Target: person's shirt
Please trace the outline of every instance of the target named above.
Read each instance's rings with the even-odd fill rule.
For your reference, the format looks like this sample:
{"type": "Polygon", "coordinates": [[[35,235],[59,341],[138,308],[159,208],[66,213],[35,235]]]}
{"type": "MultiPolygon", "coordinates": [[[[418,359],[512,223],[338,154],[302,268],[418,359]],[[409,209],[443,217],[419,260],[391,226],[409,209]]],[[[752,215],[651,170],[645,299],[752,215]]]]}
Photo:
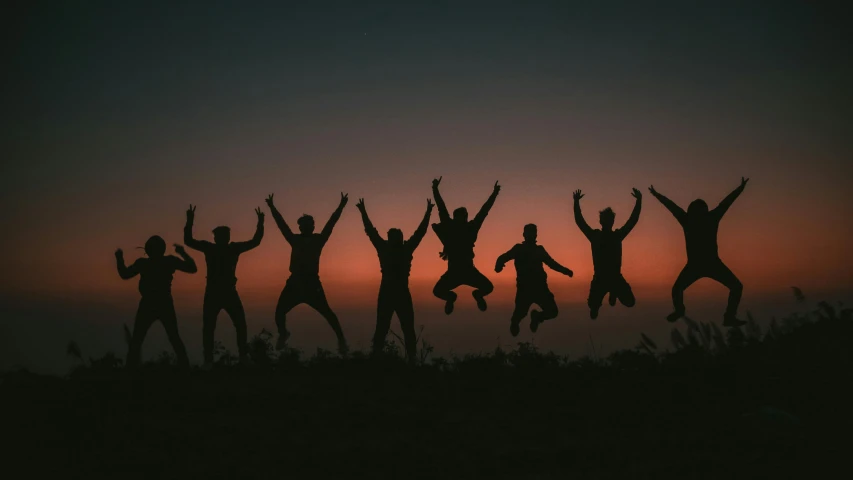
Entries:
{"type": "Polygon", "coordinates": [[[474,249],[480,228],[481,223],[470,221],[462,224],[452,221],[432,224],[432,228],[442,243],[444,247],[440,257],[448,261],[449,266],[456,264],[468,264],[473,263],[474,256],[474,249]]]}
{"type": "Polygon", "coordinates": [[[718,258],[718,248],[717,239],[719,224],[722,216],[712,211],[707,214],[697,218],[687,215],[682,224],[684,231],[688,261],[700,261],[713,260],[718,258]]]}
{"type": "Polygon", "coordinates": [[[556,262],[547,252],[543,246],[533,243],[522,242],[516,245],[505,254],[501,260],[509,261],[513,259],[516,272],[517,285],[520,287],[537,286],[545,285],[547,281],[547,275],[543,265],[547,265],[555,271],[563,272],[567,272],[568,270],[556,262]]]}
{"type": "Polygon", "coordinates": [[[621,229],[606,231],[595,229],[590,233],[589,238],[591,245],[595,275],[620,275],[622,262],[622,242],[626,235],[621,229]]]}
{"type": "Polygon", "coordinates": [[[314,277],[319,277],[319,266],[321,253],[323,248],[328,240],[328,236],[316,233],[310,234],[296,234],[292,236],[291,241],[292,249],[290,261],[290,273],[295,276],[314,277]]]}
{"type": "Polygon", "coordinates": [[[138,288],[143,297],[156,296],[166,296],[171,295],[171,287],[175,271],[182,269],[184,261],[174,256],[169,255],[158,258],[139,258],[132,265],[128,267],[130,271],[139,273],[140,277],[138,288]]]}

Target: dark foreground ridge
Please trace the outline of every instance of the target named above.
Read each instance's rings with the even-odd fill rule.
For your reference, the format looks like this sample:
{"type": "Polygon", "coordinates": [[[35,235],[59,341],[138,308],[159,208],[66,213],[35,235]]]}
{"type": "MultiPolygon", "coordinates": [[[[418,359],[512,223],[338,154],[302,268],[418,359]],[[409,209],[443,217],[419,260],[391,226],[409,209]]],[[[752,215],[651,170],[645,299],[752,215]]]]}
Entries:
{"type": "MultiPolygon", "coordinates": [[[[533,345],[522,343],[515,350],[447,359],[429,358],[429,348],[422,348],[417,366],[408,365],[399,346],[391,343],[379,359],[355,351],[346,360],[323,350],[305,361],[295,349],[276,354],[269,334],[263,333],[249,342],[254,366],[240,365],[236,357],[219,349],[216,368],[209,372],[179,369],[169,354],[132,372],[114,355],[84,361],[65,378],[18,372],[3,373],[0,398],[7,471],[44,472],[55,478],[458,478],[662,478],[790,478],[801,473],[815,479],[846,460],[851,420],[850,370],[853,335],[852,311],[823,302],[809,315],[791,315],[763,331],[754,320],[723,335],[717,327],[687,320],[687,331],[673,330],[670,348],[659,347],[645,335],[635,349],[616,352],[606,358],[568,358],[538,351],[533,345]]],[[[70,354],[83,358],[72,344],[70,354]]]]}

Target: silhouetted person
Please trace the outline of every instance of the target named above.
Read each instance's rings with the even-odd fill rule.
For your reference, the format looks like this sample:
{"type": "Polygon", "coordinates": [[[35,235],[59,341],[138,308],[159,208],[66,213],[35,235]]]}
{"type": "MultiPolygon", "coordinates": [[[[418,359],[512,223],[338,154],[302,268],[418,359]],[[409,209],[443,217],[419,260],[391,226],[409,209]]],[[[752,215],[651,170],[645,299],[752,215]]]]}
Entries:
{"type": "Polygon", "coordinates": [[[500,190],[500,186],[495,183],[493,192],[472,221],[468,221],[468,211],[463,206],[454,210],[452,220],[438,189],[441,178],[432,181],[433,194],[438,210],[440,222],[431,226],[444,246],[440,256],[448,262],[448,270],[439,280],[432,291],[435,296],[445,301],[445,314],[452,313],[457,294],[452,290],[462,285],[468,285],[475,289],[472,294],[480,310],[485,311],[487,307],[484,297],[493,291],[493,284],[474,266],[474,246],[480,229],[500,190]]]}
{"type": "Polygon", "coordinates": [[[339,205],[319,234],[314,233],[315,225],[313,217],[305,214],[297,220],[300,233],[294,234],[274,205],[272,193],[266,201],[275,221],[282,234],[292,248],[290,263],[291,274],[279,298],[275,313],[275,319],[279,335],[276,348],[283,349],[290,334],[286,328],[286,314],[297,305],[304,303],[313,308],[325,318],[336,334],[340,353],[345,355],[348,350],[346,341],[338,319],[328,304],[319,276],[319,265],[321,252],[326,243],[348,200],[348,196],[342,193],[339,205]]]}
{"type": "Polygon", "coordinates": [[[746,322],[737,319],[736,315],[744,286],[718,256],[717,235],[719,223],[725,213],[743,191],[749,179],[742,178],[741,185],[731,193],[714,209],[709,211],[706,201],[699,199],[692,201],[686,212],[669,199],[659,193],[651,185],[649,190],[676,218],[684,230],[687,253],[687,264],[680,273],[672,288],[672,297],[675,311],[667,317],[667,321],[674,322],[685,315],[683,296],[684,291],[697,280],[704,277],[714,279],[729,289],[728,303],[724,316],[724,326],[731,327],[744,325],[746,322]]]}
{"type": "Polygon", "coordinates": [[[429,199],[427,203],[427,210],[421,222],[409,239],[404,241],[403,233],[399,228],[388,229],[387,240],[381,237],[369,218],[365,207],[364,200],[360,199],[357,206],[361,214],[366,233],[376,250],[379,258],[382,275],[378,299],[377,322],[372,344],[372,351],[374,355],[381,352],[390,328],[392,316],[396,312],[403,332],[407,358],[411,362],[415,361],[417,336],[415,330],[413,304],[408,282],[414,252],[426,234],[433,204],[429,199]]]}
{"type": "Polygon", "coordinates": [[[204,253],[207,270],[207,281],[203,309],[203,332],[204,370],[213,366],[214,334],[218,315],[222,309],[229,315],[236,330],[237,345],[241,361],[248,361],[247,334],[247,327],[244,309],[236,287],[236,268],[240,254],[244,253],[260,245],[264,231],[264,214],[259,207],[255,210],[258,220],[256,232],[251,240],[244,242],[231,242],[229,226],[220,226],[213,229],[214,242],[195,240],[192,233],[195,211],[195,207],[191,205],[187,212],[187,219],[184,231],[184,242],[189,247],[204,253]]]}
{"type": "Polygon", "coordinates": [[[621,274],[622,254],[622,242],[636,225],[639,219],[641,209],[642,195],[639,190],[633,188],[632,195],[636,200],[635,206],[628,220],[621,228],[614,230],[615,214],[609,207],[599,212],[601,228],[593,230],[586,222],[581,212],[580,199],[584,196],[580,189],[573,193],[575,222],[591,244],[594,267],[594,274],[590,287],[588,302],[591,318],[596,319],[598,315],[604,296],[610,293],[609,303],[612,307],[618,299],[625,307],[632,307],[635,303],[635,298],[630,286],[621,274]]]}
{"type": "Polygon", "coordinates": [[[533,304],[537,304],[542,310],[534,310],[530,312],[531,317],[530,330],[535,333],[542,322],[557,317],[558,310],[554,297],[547,284],[547,275],[544,269],[543,264],[556,271],[572,278],[573,272],[569,269],[561,265],[552,258],[541,245],[537,245],[537,225],[529,224],[524,227],[523,236],[525,242],[517,244],[507,252],[498,257],[495,267],[495,272],[501,272],[508,261],[513,260],[517,276],[517,291],[515,299],[515,308],[512,314],[510,330],[513,337],[518,335],[520,321],[527,316],[528,311],[533,304]]]}
{"type": "Polygon", "coordinates": [[[147,258],[139,258],[131,265],[126,267],[122,250],[118,249],[115,253],[118,272],[121,278],[127,280],[139,275],[140,279],[138,287],[141,297],[134,323],[132,336],[126,363],[130,368],[139,364],[142,341],[152,324],[157,320],[161,321],[177,357],[178,363],[183,367],[189,367],[189,362],[185,347],[179,336],[177,321],[171,290],[174,271],[194,273],[198,270],[195,262],[180,245],[175,244],[175,249],[180,258],[170,255],[165,257],[166,243],[160,236],[152,236],[145,244],[144,248],[147,258]]]}

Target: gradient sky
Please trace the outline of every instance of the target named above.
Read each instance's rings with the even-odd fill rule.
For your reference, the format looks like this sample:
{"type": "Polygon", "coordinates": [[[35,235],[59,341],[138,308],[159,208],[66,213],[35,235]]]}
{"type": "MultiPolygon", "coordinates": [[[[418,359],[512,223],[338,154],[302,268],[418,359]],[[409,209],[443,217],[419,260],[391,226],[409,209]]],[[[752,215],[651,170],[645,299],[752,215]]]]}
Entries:
{"type": "MultiPolygon", "coordinates": [[[[493,273],[494,258],[520,240],[524,223],[538,223],[541,242],[557,260],[576,271],[574,280],[553,273],[549,279],[560,301],[583,302],[592,272],[589,245],[571,219],[571,190],[584,189],[583,209],[594,226],[598,210],[612,205],[621,224],[632,209],[632,186],[646,193],[641,221],[625,243],[623,272],[639,293],[663,300],[685,259],[682,231],[670,214],[647,193],[650,184],[683,206],[698,196],[715,205],[747,175],[752,182],[721,223],[720,254],[745,284],[745,304],[755,295],[799,285],[811,291],[849,291],[853,281],[849,243],[853,205],[850,199],[853,126],[853,69],[849,60],[850,32],[838,11],[799,2],[653,2],[460,2],[252,2],[252,9],[239,2],[34,2],[10,21],[11,74],[6,77],[2,178],[0,285],[4,298],[135,303],[135,283],[118,279],[112,252],[121,246],[131,262],[148,235],[161,234],[170,244],[180,240],[187,204],[197,204],[196,236],[205,239],[215,225],[231,225],[235,241],[252,236],[255,209],[271,191],[291,225],[301,213],[313,214],[322,225],[344,190],[352,199],[324,252],[320,271],[333,306],[367,308],[373,304],[379,279],[378,261],[353,204],[362,196],[379,231],[398,226],[408,235],[422,217],[432,178],[443,175],[442,191],[449,207],[479,208],[498,179],[504,188],[480,234],[475,262],[496,284],[494,303],[512,301],[514,272],[493,273]]],[[[260,248],[243,256],[238,270],[239,288],[258,302],[272,303],[285,282],[290,251],[268,214],[266,236],[260,248]]],[[[431,231],[415,255],[411,287],[418,303],[440,310],[429,291],[446,266],[438,257],[441,246],[431,231]]],[[[201,297],[204,267],[197,275],[176,277],[176,293],[201,297]]],[[[703,280],[694,288],[724,302],[723,289],[703,280]]]]}

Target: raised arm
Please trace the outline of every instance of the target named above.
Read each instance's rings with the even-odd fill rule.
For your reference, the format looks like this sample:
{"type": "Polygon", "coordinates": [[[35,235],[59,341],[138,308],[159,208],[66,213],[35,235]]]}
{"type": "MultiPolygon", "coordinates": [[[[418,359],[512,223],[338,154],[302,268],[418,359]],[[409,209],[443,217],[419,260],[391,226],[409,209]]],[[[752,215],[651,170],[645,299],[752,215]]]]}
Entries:
{"type": "Polygon", "coordinates": [[[184,230],[184,243],[191,248],[199,251],[203,251],[212,245],[210,242],[197,240],[193,238],[193,233],[194,214],[197,206],[190,205],[186,213],[186,222],[184,230]]]}
{"type": "Polygon", "coordinates": [[[288,243],[292,244],[295,235],[287,224],[282,216],[275,206],[273,198],[275,194],[270,194],[266,200],[266,202],[279,229],[288,243]]]}
{"type": "Polygon", "coordinates": [[[625,238],[632,230],[638,222],[640,216],[642,200],[642,194],[638,189],[634,188],[632,192],[632,196],[636,199],[634,208],[629,218],[622,228],[619,231],[622,238],[625,238]]]}
{"type": "Polygon", "coordinates": [[[362,221],[367,235],[374,247],[378,248],[384,241],[372,223],[367,213],[363,198],[360,198],[356,205],[361,214],[362,221]]]}
{"type": "Polygon", "coordinates": [[[321,232],[322,237],[326,240],[329,238],[335,225],[339,219],[345,206],[348,201],[348,194],[341,193],[341,198],[340,203],[338,207],[333,213],[321,232]]]}
{"type": "Polygon", "coordinates": [[[490,210],[493,206],[501,188],[496,180],[492,193],[488,199],[481,208],[475,217],[473,221],[477,228],[481,227],[484,221],[490,210]]]}
{"type": "Polygon", "coordinates": [[[719,217],[722,217],[734,202],[744,190],[747,183],[750,179],[742,177],[741,184],[725,198],[722,201],[712,212],[719,217]]]}
{"type": "Polygon", "coordinates": [[[542,248],[543,258],[543,263],[553,270],[568,276],[571,277],[573,276],[573,271],[564,266],[560,264],[551,257],[544,248],[542,248]]]}
{"type": "Polygon", "coordinates": [[[582,232],[588,239],[591,237],[593,230],[587,223],[583,217],[580,205],[580,199],[583,198],[584,194],[582,194],[581,190],[577,190],[573,193],[574,209],[574,215],[575,221],[577,225],[582,232]]]}
{"type": "Polygon", "coordinates": [[[115,253],[116,260],[117,264],[117,268],[120,278],[126,280],[132,278],[140,273],[138,263],[138,261],[129,266],[129,267],[125,265],[125,261],[123,255],[123,251],[119,248],[115,253]]]}
{"type": "Polygon", "coordinates": [[[439,191],[439,185],[442,177],[437,178],[432,181],[432,186],[433,196],[435,200],[435,203],[438,209],[439,217],[439,221],[442,223],[450,221],[449,213],[439,191]]]}
{"type": "Polygon", "coordinates": [[[195,262],[192,257],[191,258],[181,245],[175,244],[174,247],[176,251],[180,257],[180,259],[175,258],[177,261],[175,266],[176,270],[192,274],[197,272],[197,266],[195,262]]]}
{"type": "Polygon", "coordinates": [[[680,223],[684,222],[686,218],[686,214],[684,210],[669,199],[655,190],[653,186],[650,186],[649,189],[653,196],[659,200],[672,214],[680,223]]]}
{"type": "Polygon", "coordinates": [[[427,208],[422,221],[406,243],[411,247],[412,251],[415,250],[426,234],[432,210],[434,205],[429,198],[427,201],[427,208]]]}
{"type": "Polygon", "coordinates": [[[243,242],[235,242],[232,244],[236,250],[240,253],[246,252],[259,246],[264,234],[264,221],[265,215],[259,207],[254,210],[257,216],[257,221],[256,232],[251,240],[243,242]]]}
{"type": "Polygon", "coordinates": [[[506,263],[516,258],[517,245],[498,257],[496,261],[495,268],[495,272],[500,273],[504,268],[506,263]]]}

